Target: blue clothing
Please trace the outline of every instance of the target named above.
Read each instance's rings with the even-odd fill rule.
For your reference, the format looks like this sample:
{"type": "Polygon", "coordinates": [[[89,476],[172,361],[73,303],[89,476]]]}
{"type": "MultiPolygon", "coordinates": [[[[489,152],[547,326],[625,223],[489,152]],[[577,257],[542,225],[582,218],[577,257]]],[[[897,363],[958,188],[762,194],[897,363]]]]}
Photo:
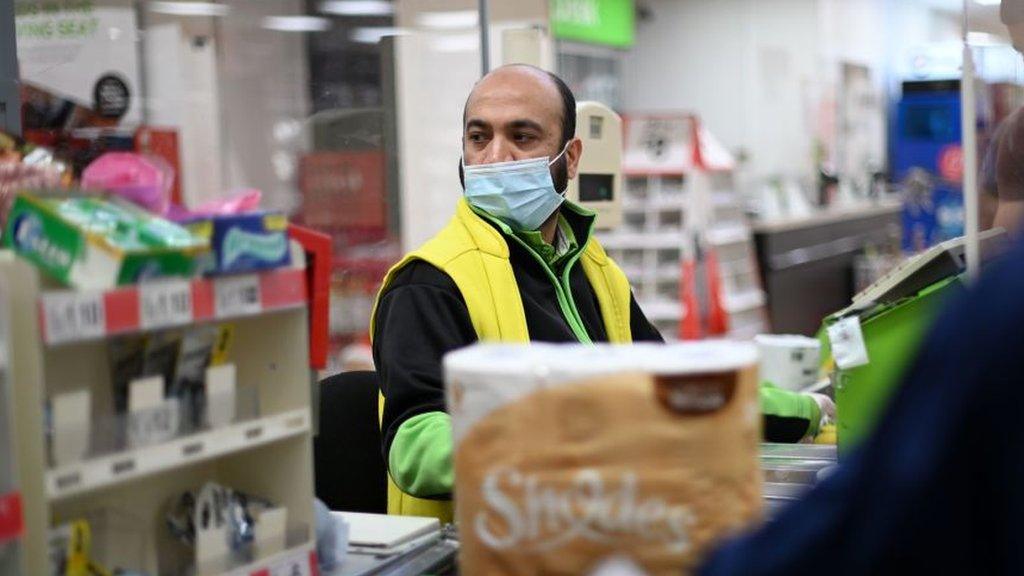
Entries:
{"type": "Polygon", "coordinates": [[[825,574],[1024,574],[1024,424],[1020,423],[1024,400],[1024,246],[1017,246],[998,263],[992,264],[978,284],[952,300],[931,331],[875,431],[858,450],[846,458],[834,474],[760,530],[727,543],[709,557],[699,573],[703,576],[825,574]]]}

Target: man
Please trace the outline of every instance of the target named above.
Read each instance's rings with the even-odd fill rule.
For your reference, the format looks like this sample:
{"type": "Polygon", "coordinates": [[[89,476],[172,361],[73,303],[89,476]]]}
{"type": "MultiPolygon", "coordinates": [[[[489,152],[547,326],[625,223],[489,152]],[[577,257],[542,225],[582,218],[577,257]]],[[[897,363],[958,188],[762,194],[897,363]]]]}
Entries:
{"type": "MultiPolygon", "coordinates": [[[[445,409],[441,363],[443,354],[480,340],[511,342],[602,342],[663,341],[637,305],[625,276],[592,236],[594,214],[563,198],[569,180],[575,177],[583,145],[575,136],[575,98],[558,76],[527,65],[510,65],[491,72],[476,84],[466,103],[464,114],[463,156],[459,166],[464,192],[452,221],[438,235],[398,263],[386,276],[371,323],[374,359],[381,381],[383,449],[389,472],[389,512],[451,519],[450,497],[453,487],[451,424],[445,409]]],[[[791,412],[784,422],[791,433],[796,423],[797,439],[817,421],[820,411],[813,399],[770,391],[791,412]]]]}
{"type": "Polygon", "coordinates": [[[478,82],[467,100],[464,113],[463,157],[459,167],[465,193],[450,224],[436,237],[400,262],[386,277],[372,321],[373,348],[384,400],[382,423],[385,455],[393,485],[389,487],[389,512],[434,515],[446,520],[451,518],[449,499],[453,486],[450,420],[445,411],[441,359],[445,353],[480,340],[515,342],[599,342],[662,341],[660,334],[647,320],[633,299],[626,277],[592,237],[594,214],[562,198],[569,180],[575,176],[582,151],[581,141],[575,137],[575,99],[566,85],[554,75],[529,66],[515,65],[496,69],[478,82]]]}

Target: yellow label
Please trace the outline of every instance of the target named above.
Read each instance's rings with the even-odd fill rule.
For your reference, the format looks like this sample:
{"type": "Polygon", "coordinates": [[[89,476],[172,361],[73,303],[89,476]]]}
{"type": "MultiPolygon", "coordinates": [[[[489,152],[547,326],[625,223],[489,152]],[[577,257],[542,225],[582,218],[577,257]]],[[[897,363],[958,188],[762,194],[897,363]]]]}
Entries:
{"type": "Polygon", "coordinates": [[[213,222],[210,220],[202,220],[188,225],[188,230],[194,235],[207,240],[213,237],[213,222]]]}
{"type": "Polygon", "coordinates": [[[286,229],[288,224],[287,219],[284,215],[275,214],[277,215],[268,215],[264,217],[264,226],[267,231],[281,231],[286,229]]]}
{"type": "Polygon", "coordinates": [[[234,324],[223,324],[218,327],[217,336],[211,354],[210,365],[215,366],[224,364],[228,361],[230,354],[230,350],[233,344],[234,336],[234,324]]]}

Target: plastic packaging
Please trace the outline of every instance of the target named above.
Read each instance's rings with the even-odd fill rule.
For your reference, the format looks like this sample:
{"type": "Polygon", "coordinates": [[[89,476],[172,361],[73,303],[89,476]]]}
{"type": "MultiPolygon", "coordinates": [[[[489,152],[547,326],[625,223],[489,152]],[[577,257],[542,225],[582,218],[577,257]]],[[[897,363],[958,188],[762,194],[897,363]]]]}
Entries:
{"type": "Polygon", "coordinates": [[[166,276],[192,276],[196,257],[209,249],[209,243],[177,225],[157,217],[131,204],[85,196],[61,198],[45,198],[23,194],[18,196],[11,211],[9,225],[4,232],[4,244],[61,282],[82,289],[106,289],[144,279],[166,276]]]}
{"type": "Polygon", "coordinates": [[[104,190],[128,200],[157,215],[165,215],[170,205],[170,192],[174,177],[173,168],[160,157],[127,152],[111,152],[102,155],[86,167],[82,174],[82,186],[87,189],[104,190]]]}

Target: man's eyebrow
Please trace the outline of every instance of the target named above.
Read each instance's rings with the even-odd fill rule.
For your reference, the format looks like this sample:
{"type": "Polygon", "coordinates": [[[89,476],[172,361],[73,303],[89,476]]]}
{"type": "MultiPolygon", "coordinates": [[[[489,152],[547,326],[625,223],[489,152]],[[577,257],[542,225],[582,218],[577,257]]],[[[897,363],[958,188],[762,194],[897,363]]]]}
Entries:
{"type": "Polygon", "coordinates": [[[488,123],[481,119],[477,118],[474,118],[467,121],[466,124],[465,129],[468,130],[472,128],[477,128],[486,129],[490,127],[488,123]]]}
{"type": "Polygon", "coordinates": [[[539,123],[532,120],[526,119],[518,119],[511,122],[511,127],[514,129],[531,129],[536,131],[542,133],[544,132],[543,127],[539,123]]]}

